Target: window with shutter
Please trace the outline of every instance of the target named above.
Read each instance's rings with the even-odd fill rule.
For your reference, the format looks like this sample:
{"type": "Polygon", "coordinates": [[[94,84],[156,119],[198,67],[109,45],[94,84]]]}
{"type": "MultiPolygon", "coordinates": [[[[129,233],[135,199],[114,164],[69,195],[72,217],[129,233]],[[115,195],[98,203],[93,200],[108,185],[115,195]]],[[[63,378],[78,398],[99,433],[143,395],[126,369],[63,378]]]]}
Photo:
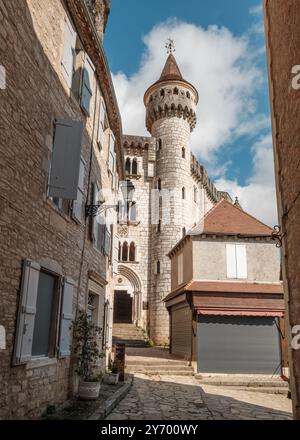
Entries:
{"type": "Polygon", "coordinates": [[[58,198],[69,200],[77,200],[79,174],[81,157],[81,145],[82,141],[83,125],[81,121],[69,121],[57,120],[55,124],[55,135],[51,161],[51,165],[49,181],[49,188],[48,193],[49,197],[58,198]]]}
{"type": "Polygon", "coordinates": [[[99,147],[103,148],[104,142],[104,135],[106,127],[105,128],[106,110],[105,105],[103,99],[101,99],[100,102],[99,118],[98,135],[98,141],[99,147]]]}
{"type": "Polygon", "coordinates": [[[72,81],[74,69],[75,52],[76,42],[76,33],[71,23],[67,17],[65,20],[65,26],[64,47],[63,58],[61,63],[62,67],[62,73],[65,80],[69,88],[73,87],[72,86],[72,81]]]}
{"type": "Polygon", "coordinates": [[[121,251],[121,247],[119,241],[119,237],[116,235],[114,235],[113,242],[113,251],[112,266],[112,270],[113,274],[117,274],[118,272],[118,262],[120,258],[121,251]]]}
{"type": "Polygon", "coordinates": [[[81,158],[79,175],[78,188],[77,198],[73,203],[72,216],[77,220],[80,222],[82,221],[83,203],[84,197],[84,187],[85,167],[85,162],[82,156],[81,158]]]}
{"type": "Polygon", "coordinates": [[[113,174],[115,169],[115,139],[113,134],[111,133],[110,132],[109,147],[109,152],[108,163],[108,167],[109,171],[113,174]]]}
{"type": "Polygon", "coordinates": [[[109,257],[110,253],[110,247],[111,235],[107,227],[105,225],[104,232],[103,249],[103,254],[108,257],[109,257]]]}
{"type": "Polygon", "coordinates": [[[240,244],[227,244],[226,247],[227,272],[227,278],[243,279],[247,278],[247,262],[246,249],[246,245],[240,244]]]}
{"type": "Polygon", "coordinates": [[[89,57],[86,54],[85,60],[82,77],[81,103],[81,106],[84,111],[89,115],[90,111],[90,105],[91,99],[93,95],[93,84],[95,67],[89,57]]]}
{"type": "Polygon", "coordinates": [[[75,282],[71,278],[65,277],[63,284],[63,292],[61,314],[60,326],[59,347],[59,357],[61,358],[66,357],[71,355],[72,326],[72,322],[74,318],[73,309],[73,304],[74,290],[75,282]]]}
{"type": "Polygon", "coordinates": [[[35,321],[37,300],[40,266],[36,263],[25,259],[23,267],[22,281],[19,306],[14,352],[13,363],[15,365],[23,364],[31,360],[32,354],[32,347],[35,321]]]}

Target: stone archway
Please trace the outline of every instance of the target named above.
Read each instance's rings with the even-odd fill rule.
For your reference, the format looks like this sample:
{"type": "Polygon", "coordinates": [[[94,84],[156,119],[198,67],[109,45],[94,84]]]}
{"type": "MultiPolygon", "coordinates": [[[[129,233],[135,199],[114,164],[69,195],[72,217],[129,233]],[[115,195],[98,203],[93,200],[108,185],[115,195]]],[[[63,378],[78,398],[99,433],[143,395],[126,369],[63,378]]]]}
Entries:
{"type": "MultiPolygon", "coordinates": [[[[142,293],[143,289],[142,282],[139,275],[132,269],[125,265],[119,264],[118,269],[118,273],[117,278],[118,280],[118,275],[125,278],[129,283],[130,287],[125,289],[133,296],[133,307],[132,311],[133,323],[138,326],[142,326],[142,293]]],[[[124,286],[122,284],[118,286],[117,282],[114,290],[124,290],[124,286]]]]}

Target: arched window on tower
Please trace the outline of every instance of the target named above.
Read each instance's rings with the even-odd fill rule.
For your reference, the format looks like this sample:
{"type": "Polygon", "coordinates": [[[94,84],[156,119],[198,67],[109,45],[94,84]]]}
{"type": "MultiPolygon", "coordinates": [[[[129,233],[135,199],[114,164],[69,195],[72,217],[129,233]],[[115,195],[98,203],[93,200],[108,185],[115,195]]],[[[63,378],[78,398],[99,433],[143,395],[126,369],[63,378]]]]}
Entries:
{"type": "Polygon", "coordinates": [[[130,262],[134,262],[136,258],[136,247],[134,242],[132,242],[130,243],[129,256],[129,260],[130,262]]]}
{"type": "Polygon", "coordinates": [[[162,88],[160,94],[163,98],[165,95],[165,90],[163,89],[162,88]]]}
{"type": "Polygon", "coordinates": [[[131,163],[130,158],[127,158],[125,164],[125,171],[127,175],[130,175],[131,173],[131,163]]]}
{"type": "Polygon", "coordinates": [[[121,242],[119,242],[118,255],[118,261],[121,261],[121,253],[122,249],[121,242]]]}
{"type": "Polygon", "coordinates": [[[133,175],[137,175],[138,173],[138,165],[137,160],[138,159],[134,158],[132,164],[132,170],[131,174],[133,175]]]}
{"type": "Polygon", "coordinates": [[[175,87],[173,91],[174,94],[177,95],[179,94],[179,91],[177,87],[175,87]]]}
{"type": "Polygon", "coordinates": [[[159,274],[161,273],[161,264],[159,260],[158,260],[156,264],[156,273],[159,274]]]}
{"type": "Polygon", "coordinates": [[[157,189],[160,191],[162,189],[162,185],[160,177],[157,182],[157,189]]]}
{"type": "Polygon", "coordinates": [[[128,261],[128,243],[126,241],[123,243],[122,250],[122,261],[128,261]]]}
{"type": "Polygon", "coordinates": [[[190,93],[188,92],[187,91],[186,95],[189,100],[190,98],[190,93]]]}
{"type": "Polygon", "coordinates": [[[182,187],[182,199],[185,199],[186,194],[185,187],[182,187]]]}
{"type": "Polygon", "coordinates": [[[186,155],[186,151],[184,147],[182,147],[182,158],[184,158],[185,160],[186,155]]]}
{"type": "Polygon", "coordinates": [[[158,139],[158,151],[161,151],[162,147],[162,140],[160,139],[158,139]]]}

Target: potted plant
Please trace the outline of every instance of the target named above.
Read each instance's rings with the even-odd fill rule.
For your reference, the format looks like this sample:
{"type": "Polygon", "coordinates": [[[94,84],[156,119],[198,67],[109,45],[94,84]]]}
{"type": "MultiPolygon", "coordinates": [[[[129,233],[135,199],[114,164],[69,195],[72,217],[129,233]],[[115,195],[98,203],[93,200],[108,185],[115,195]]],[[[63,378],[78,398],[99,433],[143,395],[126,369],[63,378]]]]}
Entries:
{"type": "Polygon", "coordinates": [[[99,361],[104,355],[99,348],[99,342],[101,335],[101,329],[91,322],[86,312],[80,311],[74,326],[75,346],[74,350],[76,357],[76,373],[80,376],[80,381],[78,391],[78,398],[85,400],[96,400],[99,396],[102,378],[102,374],[99,370],[99,361]]]}
{"type": "Polygon", "coordinates": [[[118,368],[116,364],[112,362],[110,362],[110,365],[107,373],[105,379],[105,381],[107,384],[114,385],[118,384],[119,378],[119,372],[118,368]]]}

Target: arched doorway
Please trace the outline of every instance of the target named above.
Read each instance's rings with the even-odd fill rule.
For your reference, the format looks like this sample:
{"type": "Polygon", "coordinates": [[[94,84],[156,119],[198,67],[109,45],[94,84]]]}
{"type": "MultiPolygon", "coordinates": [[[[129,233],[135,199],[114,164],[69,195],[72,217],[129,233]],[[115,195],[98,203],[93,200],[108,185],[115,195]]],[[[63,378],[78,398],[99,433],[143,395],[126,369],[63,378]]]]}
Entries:
{"type": "Polygon", "coordinates": [[[125,265],[119,264],[118,269],[118,273],[116,276],[114,299],[114,312],[113,323],[132,323],[138,326],[142,326],[142,283],[138,274],[132,269],[125,265]]]}

